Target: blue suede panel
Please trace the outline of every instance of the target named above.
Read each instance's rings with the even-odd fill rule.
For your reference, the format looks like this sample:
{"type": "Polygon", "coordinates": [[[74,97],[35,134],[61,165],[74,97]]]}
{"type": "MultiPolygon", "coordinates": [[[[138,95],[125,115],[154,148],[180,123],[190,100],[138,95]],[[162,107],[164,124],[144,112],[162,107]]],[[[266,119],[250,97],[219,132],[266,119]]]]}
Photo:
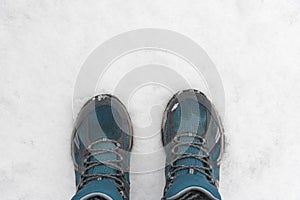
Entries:
{"type": "Polygon", "coordinates": [[[186,100],[182,102],[181,102],[179,106],[174,110],[172,122],[173,130],[178,133],[186,132],[197,133],[201,135],[205,134],[206,128],[206,109],[204,106],[193,100],[186,100]]]}
{"type": "Polygon", "coordinates": [[[102,106],[96,108],[95,112],[91,112],[88,117],[88,134],[91,141],[94,141],[102,137],[107,137],[111,139],[117,140],[121,135],[121,130],[118,124],[122,125],[121,119],[119,115],[115,109],[110,106],[102,106]]]}

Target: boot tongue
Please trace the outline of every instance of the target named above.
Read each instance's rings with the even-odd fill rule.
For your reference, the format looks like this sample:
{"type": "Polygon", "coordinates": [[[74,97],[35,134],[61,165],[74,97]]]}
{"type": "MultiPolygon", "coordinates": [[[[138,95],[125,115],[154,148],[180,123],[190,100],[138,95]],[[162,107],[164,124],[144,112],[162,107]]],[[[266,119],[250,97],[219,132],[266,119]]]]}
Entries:
{"type": "MultiPolygon", "coordinates": [[[[97,165],[88,170],[88,174],[113,174],[117,173],[117,170],[107,165],[102,164],[98,164],[100,165],[97,165]]],[[[104,153],[96,154],[90,158],[90,161],[101,161],[105,162],[107,161],[116,160],[117,159],[117,155],[115,153],[109,152],[102,152],[104,153]]],[[[104,149],[111,150],[115,148],[117,146],[113,143],[108,141],[105,142],[97,143],[92,146],[91,148],[95,150],[100,149],[104,149]]],[[[107,179],[106,177],[103,177],[103,179],[107,179]]],[[[113,181],[114,180],[110,179],[109,180],[113,181]]]]}

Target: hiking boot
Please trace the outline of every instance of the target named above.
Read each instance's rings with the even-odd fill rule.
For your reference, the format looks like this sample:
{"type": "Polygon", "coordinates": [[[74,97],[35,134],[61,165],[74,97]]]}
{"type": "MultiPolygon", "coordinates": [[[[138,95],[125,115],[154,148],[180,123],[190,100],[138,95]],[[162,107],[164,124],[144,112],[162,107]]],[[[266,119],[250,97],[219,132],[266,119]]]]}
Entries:
{"type": "Polygon", "coordinates": [[[190,89],[175,94],[168,104],[164,113],[162,128],[162,139],[166,152],[166,165],[165,170],[166,182],[163,199],[172,200],[179,199],[190,200],[194,199],[199,200],[220,200],[221,198],[218,188],[220,169],[220,162],[224,147],[224,141],[223,128],[219,117],[214,107],[204,94],[196,90],[190,89]]]}
{"type": "Polygon", "coordinates": [[[77,192],[71,200],[90,200],[94,199],[115,200],[125,200],[129,199],[129,163],[130,157],[129,153],[132,147],[132,124],[128,113],[124,105],[115,97],[111,95],[105,94],[96,96],[88,101],[81,110],[75,123],[71,144],[72,148],[72,156],[75,168],[75,173],[77,192]]]}

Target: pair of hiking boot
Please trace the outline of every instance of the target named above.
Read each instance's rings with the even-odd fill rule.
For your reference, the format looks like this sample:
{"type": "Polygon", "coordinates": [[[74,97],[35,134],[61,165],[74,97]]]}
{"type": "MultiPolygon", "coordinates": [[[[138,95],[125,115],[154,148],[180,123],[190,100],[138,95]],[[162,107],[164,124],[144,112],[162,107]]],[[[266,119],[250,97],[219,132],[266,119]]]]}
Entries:
{"type": "MultiPolygon", "coordinates": [[[[166,156],[166,162],[165,173],[166,183],[162,199],[171,200],[177,200],[181,199],[190,200],[220,200],[221,198],[218,188],[220,170],[220,161],[224,146],[224,137],[221,122],[214,107],[204,94],[196,90],[191,89],[179,92],[172,97],[165,110],[162,122],[161,134],[166,156]]],[[[72,139],[72,155],[75,168],[75,172],[77,192],[71,200],[128,200],[130,187],[129,179],[130,155],[133,144],[133,129],[130,117],[124,105],[115,97],[111,95],[106,94],[96,96],[87,102],[81,110],[75,123],[72,139]]]]}

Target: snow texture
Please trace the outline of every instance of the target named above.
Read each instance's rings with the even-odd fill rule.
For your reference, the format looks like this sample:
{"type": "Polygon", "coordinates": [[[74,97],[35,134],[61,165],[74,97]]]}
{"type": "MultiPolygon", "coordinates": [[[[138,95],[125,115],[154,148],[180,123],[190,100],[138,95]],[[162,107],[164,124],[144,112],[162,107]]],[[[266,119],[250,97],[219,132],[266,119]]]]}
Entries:
{"type": "MultiPolygon", "coordinates": [[[[0,199],[11,200],[37,200],[41,199],[58,200],[70,199],[75,191],[73,167],[70,155],[70,140],[73,123],[72,110],[72,96],[77,75],[83,62],[98,45],[117,34],[137,28],[152,27],[173,30],[188,36],[202,46],[215,63],[223,82],[226,96],[226,113],[224,121],[226,138],[226,151],[222,165],[220,190],[224,200],[279,200],[283,199],[296,200],[300,199],[300,158],[299,135],[300,87],[299,79],[300,73],[300,0],[246,0],[210,1],[134,0],[130,1],[112,0],[76,0],[72,1],[62,0],[43,1],[33,0],[0,0],[0,7],[0,144],[0,199]]],[[[160,199],[164,185],[163,170],[150,173],[131,175],[131,200],[151,200],[160,199]]],[[[131,105],[129,111],[136,123],[142,123],[145,127],[149,122],[147,101],[168,101],[169,93],[162,99],[148,98],[157,90],[150,87],[136,94],[136,105],[131,105]]],[[[153,143],[147,141],[133,149],[139,151],[155,148],[161,145],[158,140],[153,143]]],[[[163,158],[151,161],[163,163],[163,158]]],[[[162,110],[158,108],[157,115],[162,110]]]]}

